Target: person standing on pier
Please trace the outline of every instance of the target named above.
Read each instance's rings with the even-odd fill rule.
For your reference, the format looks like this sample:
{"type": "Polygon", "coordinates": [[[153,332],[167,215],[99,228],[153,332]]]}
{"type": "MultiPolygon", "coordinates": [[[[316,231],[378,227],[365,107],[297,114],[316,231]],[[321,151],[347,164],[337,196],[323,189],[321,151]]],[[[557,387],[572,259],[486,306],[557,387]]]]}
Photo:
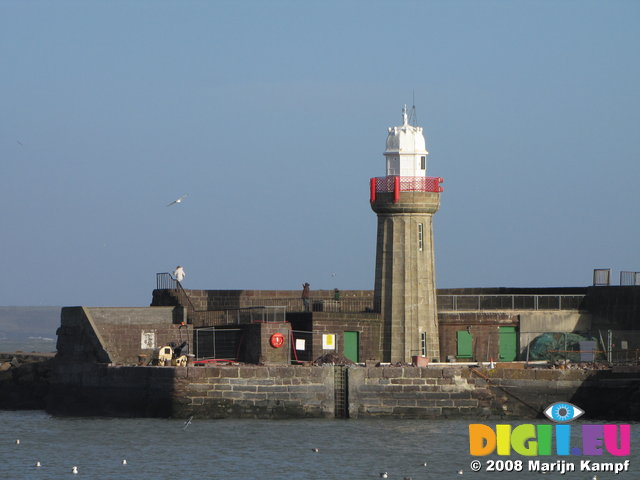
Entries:
{"type": "Polygon", "coordinates": [[[309,310],[309,306],[310,288],[310,284],[306,281],[303,285],[303,289],[301,298],[302,298],[304,305],[304,309],[307,313],[309,310]]]}

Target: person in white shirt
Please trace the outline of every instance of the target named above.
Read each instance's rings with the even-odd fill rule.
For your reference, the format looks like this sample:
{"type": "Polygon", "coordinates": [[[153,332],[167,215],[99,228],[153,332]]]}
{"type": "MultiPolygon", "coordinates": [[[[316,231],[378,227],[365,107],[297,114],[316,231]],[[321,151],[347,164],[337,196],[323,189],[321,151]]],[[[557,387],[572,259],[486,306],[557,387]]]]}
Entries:
{"type": "Polygon", "coordinates": [[[178,283],[181,283],[186,276],[186,274],[182,266],[177,266],[173,274],[178,283]]]}

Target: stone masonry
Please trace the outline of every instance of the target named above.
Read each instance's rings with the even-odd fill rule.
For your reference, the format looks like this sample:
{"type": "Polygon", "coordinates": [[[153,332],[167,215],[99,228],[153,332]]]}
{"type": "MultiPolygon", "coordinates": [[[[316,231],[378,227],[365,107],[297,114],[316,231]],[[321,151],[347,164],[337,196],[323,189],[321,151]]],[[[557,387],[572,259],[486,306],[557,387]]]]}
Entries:
{"type": "MultiPolygon", "coordinates": [[[[52,414],[168,417],[187,418],[192,415],[198,418],[328,418],[336,416],[335,369],[331,366],[316,367],[298,366],[131,367],[73,363],[54,365],[48,382],[47,409],[52,414]]],[[[640,372],[637,368],[601,371],[533,369],[494,369],[455,367],[439,368],[400,367],[348,367],[347,374],[348,413],[351,418],[384,417],[436,419],[441,418],[507,419],[542,418],[542,411],[556,401],[570,401],[586,411],[586,418],[640,420],[640,372]]],[[[8,383],[0,386],[14,388],[8,383]]]]}

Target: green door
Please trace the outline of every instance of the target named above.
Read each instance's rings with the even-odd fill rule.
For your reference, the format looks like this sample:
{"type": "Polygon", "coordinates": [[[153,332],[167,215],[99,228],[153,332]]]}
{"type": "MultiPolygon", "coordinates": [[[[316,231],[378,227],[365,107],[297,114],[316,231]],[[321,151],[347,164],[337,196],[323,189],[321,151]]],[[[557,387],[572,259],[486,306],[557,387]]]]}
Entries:
{"type": "Polygon", "coordinates": [[[499,327],[499,361],[514,361],[517,357],[517,336],[516,327],[499,327]]]}
{"type": "Polygon", "coordinates": [[[350,360],[354,362],[359,362],[359,332],[349,331],[344,331],[344,356],[350,360]]]}
{"type": "Polygon", "coordinates": [[[457,344],[457,358],[464,359],[471,359],[473,351],[473,339],[471,333],[466,330],[461,330],[456,332],[457,344]]]}

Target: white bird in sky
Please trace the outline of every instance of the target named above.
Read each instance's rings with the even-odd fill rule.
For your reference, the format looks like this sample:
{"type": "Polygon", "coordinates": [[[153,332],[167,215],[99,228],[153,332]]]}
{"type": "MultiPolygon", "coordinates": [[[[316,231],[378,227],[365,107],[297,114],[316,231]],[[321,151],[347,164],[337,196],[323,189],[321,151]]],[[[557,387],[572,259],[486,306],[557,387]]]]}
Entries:
{"type": "Polygon", "coordinates": [[[185,194],[167,205],[167,207],[175,204],[179,204],[183,202],[183,201],[187,196],[187,194],[185,194]]]}

